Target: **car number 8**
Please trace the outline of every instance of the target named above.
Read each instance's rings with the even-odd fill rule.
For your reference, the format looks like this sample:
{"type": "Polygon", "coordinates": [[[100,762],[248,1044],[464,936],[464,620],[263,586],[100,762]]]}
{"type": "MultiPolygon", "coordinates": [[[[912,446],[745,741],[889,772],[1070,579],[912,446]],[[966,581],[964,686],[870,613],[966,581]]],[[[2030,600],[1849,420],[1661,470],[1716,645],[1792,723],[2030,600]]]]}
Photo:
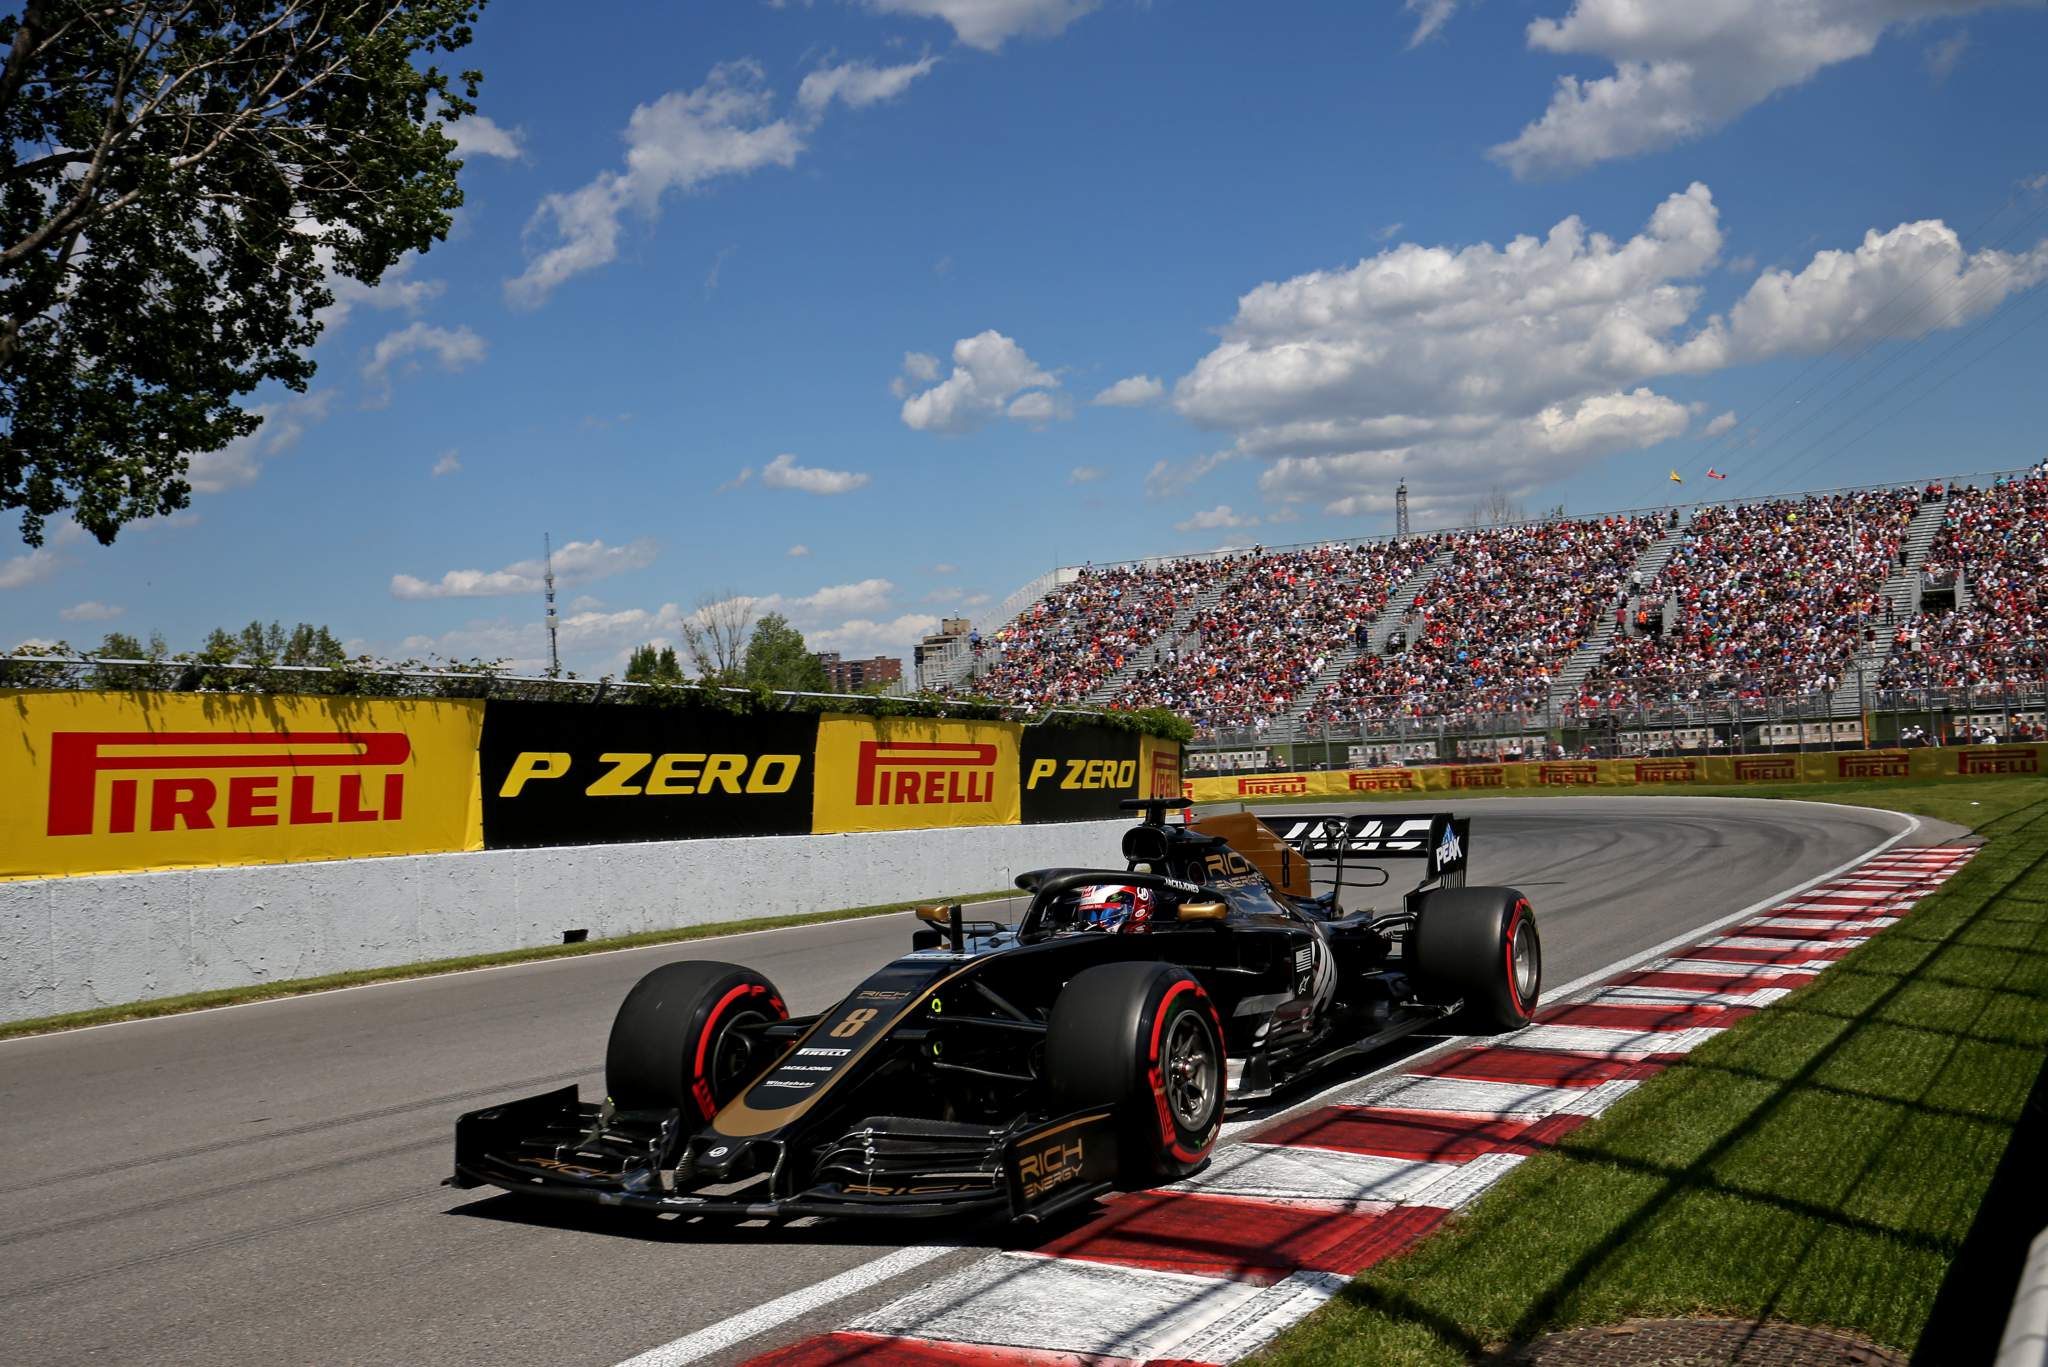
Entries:
{"type": "Polygon", "coordinates": [[[837,1025],[829,1032],[832,1038],[849,1038],[855,1035],[879,1013],[876,1008],[859,1008],[852,1011],[837,1025]]]}

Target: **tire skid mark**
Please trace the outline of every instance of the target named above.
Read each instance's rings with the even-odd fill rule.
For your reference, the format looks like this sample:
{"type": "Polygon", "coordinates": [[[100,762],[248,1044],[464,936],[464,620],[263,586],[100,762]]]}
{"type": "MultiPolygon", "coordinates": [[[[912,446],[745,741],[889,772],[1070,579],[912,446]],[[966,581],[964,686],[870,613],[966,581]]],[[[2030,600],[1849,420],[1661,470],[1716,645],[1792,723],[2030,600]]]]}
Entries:
{"type": "MultiPolygon", "coordinates": [[[[508,1081],[420,1100],[403,1102],[339,1117],[313,1120],[275,1130],[188,1146],[156,1154],[118,1160],[121,1173],[131,1173],[141,1168],[255,1146],[269,1142],[323,1132],[502,1093],[512,1093],[589,1078],[599,1070],[588,1066],[570,1071],[508,1081]]],[[[111,1168],[106,1162],[0,1186],[0,1196],[47,1189],[53,1186],[91,1178],[105,1179],[111,1168]]]]}

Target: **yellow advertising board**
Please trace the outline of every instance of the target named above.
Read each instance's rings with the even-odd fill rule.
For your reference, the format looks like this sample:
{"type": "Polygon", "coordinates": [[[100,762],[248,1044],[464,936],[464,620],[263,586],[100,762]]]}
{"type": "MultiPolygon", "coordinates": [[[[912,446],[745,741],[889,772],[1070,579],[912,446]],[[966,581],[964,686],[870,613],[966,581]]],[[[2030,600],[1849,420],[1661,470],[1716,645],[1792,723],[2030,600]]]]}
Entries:
{"type": "Polygon", "coordinates": [[[7,820],[0,834],[0,879],[473,850],[483,847],[476,758],[483,710],[482,701],[409,701],[182,694],[0,691],[0,704],[13,724],[0,755],[0,793],[6,794],[7,820]]]}
{"type": "Polygon", "coordinates": [[[813,832],[821,834],[1009,824],[1020,822],[1019,765],[1020,726],[1014,723],[826,714],[819,723],[813,806],[813,832]]]}
{"type": "Polygon", "coordinates": [[[1140,736],[1140,780],[1142,796],[1155,798],[1183,796],[1182,748],[1180,742],[1151,736],[1140,736]]]}
{"type": "Polygon", "coordinates": [[[1285,797],[1362,797],[1392,793],[1441,793],[1452,795],[1535,789],[1572,791],[1641,786],[1726,785],[1878,781],[1906,778],[1978,778],[2040,775],[2048,745],[2012,745],[1741,755],[1685,755],[1672,757],[1456,764],[1308,773],[1270,773],[1189,780],[1186,790],[1197,802],[1253,801],[1285,797]]]}

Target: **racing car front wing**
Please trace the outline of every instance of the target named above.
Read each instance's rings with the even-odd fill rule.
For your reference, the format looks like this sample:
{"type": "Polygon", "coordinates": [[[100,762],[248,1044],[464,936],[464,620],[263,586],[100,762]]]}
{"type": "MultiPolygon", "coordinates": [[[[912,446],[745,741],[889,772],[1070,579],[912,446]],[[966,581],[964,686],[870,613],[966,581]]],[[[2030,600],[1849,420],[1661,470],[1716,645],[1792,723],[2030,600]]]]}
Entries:
{"type": "Polygon", "coordinates": [[[704,1150],[710,1170],[699,1175],[693,1155],[707,1137],[685,1135],[680,1111],[624,1112],[581,1100],[573,1086],[462,1115],[457,1122],[454,1173],[445,1183],[460,1189],[492,1185],[512,1193],[679,1215],[749,1220],[861,1215],[918,1218],[1005,1213],[1014,1220],[1036,1221],[1107,1192],[1119,1167],[1113,1114],[1104,1109],[1000,1128],[884,1117],[870,1118],[825,1147],[814,1174],[833,1177],[778,1197],[793,1158],[783,1140],[754,1140],[754,1188],[721,1192],[690,1189],[692,1183],[731,1188],[738,1184],[720,1180],[731,1156],[717,1145],[704,1150]]]}

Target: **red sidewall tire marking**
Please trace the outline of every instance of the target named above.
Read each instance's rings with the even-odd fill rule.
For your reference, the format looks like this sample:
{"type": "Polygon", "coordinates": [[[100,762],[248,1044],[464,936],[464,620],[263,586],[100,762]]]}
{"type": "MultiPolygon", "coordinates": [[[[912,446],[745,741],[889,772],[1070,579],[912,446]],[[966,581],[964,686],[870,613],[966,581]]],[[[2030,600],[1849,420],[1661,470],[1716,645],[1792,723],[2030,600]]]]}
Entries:
{"type": "MultiPolygon", "coordinates": [[[[1198,1149],[1190,1150],[1180,1142],[1178,1127],[1174,1121],[1166,1093],[1160,1058],[1161,1037],[1171,1004],[1182,991],[1195,991],[1200,1002],[1208,1008],[1213,1024],[1217,1024],[1216,1012],[1199,983],[1191,979],[1181,979],[1170,988],[1155,1008],[1148,1057],[1147,1078],[1152,1090],[1160,1122],[1161,1139],[1173,1156],[1184,1162],[1196,1162],[1203,1156],[1213,1139],[1213,1130],[1198,1149]]],[[[1221,1042],[1220,1024],[1215,1037],[1221,1042]]]]}
{"type": "Polygon", "coordinates": [[[1516,933],[1529,906],[1527,899],[1518,899],[1511,908],[1504,938],[1504,955],[1507,983],[1511,1002],[1518,1016],[1526,1018],[1530,1012],[1520,993],[1515,961],[1516,933]]]}
{"type": "Polygon", "coordinates": [[[768,996],[772,1007],[777,1008],[777,1015],[786,1019],[786,1011],[781,1010],[781,1003],[773,997],[768,988],[758,983],[744,983],[732,989],[713,1006],[699,1032],[694,1058],[691,1092],[703,1119],[709,1122],[718,1110],[705,1068],[707,1051],[716,1034],[717,1022],[731,1004],[739,998],[752,995],[768,996]]]}

